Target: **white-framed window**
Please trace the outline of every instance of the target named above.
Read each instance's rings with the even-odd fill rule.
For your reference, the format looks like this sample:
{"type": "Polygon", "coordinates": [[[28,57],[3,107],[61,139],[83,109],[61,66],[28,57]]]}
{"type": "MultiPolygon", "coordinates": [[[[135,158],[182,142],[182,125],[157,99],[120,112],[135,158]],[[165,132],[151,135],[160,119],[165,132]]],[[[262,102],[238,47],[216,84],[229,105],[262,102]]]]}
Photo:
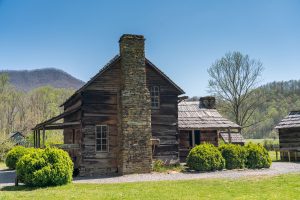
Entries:
{"type": "Polygon", "coordinates": [[[160,93],[159,86],[151,86],[150,90],[151,102],[151,107],[155,109],[158,109],[160,106],[160,93]]]}
{"type": "Polygon", "coordinates": [[[108,152],[109,150],[109,127],[106,125],[96,125],[95,129],[96,145],[96,151],[99,152],[108,152]]]}

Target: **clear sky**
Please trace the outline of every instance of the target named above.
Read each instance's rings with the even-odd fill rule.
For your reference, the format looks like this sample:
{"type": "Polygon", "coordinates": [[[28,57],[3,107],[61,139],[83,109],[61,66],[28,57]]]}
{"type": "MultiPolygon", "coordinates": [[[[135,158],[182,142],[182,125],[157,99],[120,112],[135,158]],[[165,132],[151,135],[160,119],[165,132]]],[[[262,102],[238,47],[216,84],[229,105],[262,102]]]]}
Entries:
{"type": "Polygon", "coordinates": [[[31,69],[51,67],[59,68],[84,81],[88,80],[102,68],[114,55],[118,54],[118,39],[123,33],[142,34],[146,37],[146,56],[180,86],[184,89],[189,96],[199,96],[207,94],[208,77],[207,68],[217,59],[221,57],[228,51],[239,51],[261,61],[265,69],[262,78],[262,83],[280,80],[300,79],[300,0],[244,0],[208,1],[156,0],[147,1],[135,0],[120,1],[108,0],[81,0],[0,0],[0,69],[31,69]]]}

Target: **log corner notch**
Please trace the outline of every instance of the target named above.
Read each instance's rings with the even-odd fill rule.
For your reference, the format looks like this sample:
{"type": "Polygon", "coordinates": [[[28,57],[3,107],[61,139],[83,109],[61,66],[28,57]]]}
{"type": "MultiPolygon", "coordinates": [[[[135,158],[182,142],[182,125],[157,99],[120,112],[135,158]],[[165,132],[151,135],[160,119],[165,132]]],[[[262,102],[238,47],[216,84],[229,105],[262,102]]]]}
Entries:
{"type": "Polygon", "coordinates": [[[57,123],[58,120],[64,119],[64,117],[65,117],[79,110],[80,109],[73,109],[75,110],[71,110],[58,115],[48,120],[36,125],[32,130],[33,130],[34,146],[34,148],[45,148],[45,142],[46,138],[45,134],[46,130],[62,130],[67,127],[69,127],[76,126],[81,124],[80,121],[69,122],[57,123]],[[41,144],[41,130],[42,132],[42,147],[41,144]]]}

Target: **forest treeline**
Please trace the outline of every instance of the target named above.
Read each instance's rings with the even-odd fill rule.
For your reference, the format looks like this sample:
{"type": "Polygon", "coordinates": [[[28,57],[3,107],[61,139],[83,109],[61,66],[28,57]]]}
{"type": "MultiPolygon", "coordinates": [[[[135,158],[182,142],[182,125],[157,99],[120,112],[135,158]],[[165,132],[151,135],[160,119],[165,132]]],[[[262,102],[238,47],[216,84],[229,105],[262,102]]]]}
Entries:
{"type": "MultiPolygon", "coordinates": [[[[70,89],[62,89],[54,88],[50,86],[45,86],[33,89],[27,92],[24,92],[17,89],[9,83],[9,78],[7,74],[2,73],[0,76],[0,130],[0,136],[2,139],[8,136],[8,134],[12,132],[17,131],[21,132],[27,135],[32,132],[31,130],[36,124],[44,121],[56,115],[60,114],[63,110],[63,108],[59,107],[70,95],[74,93],[74,90],[70,89]]],[[[55,140],[61,140],[62,136],[58,136],[54,131],[53,138],[55,140]]],[[[50,139],[52,137],[48,134],[50,139]]]]}
{"type": "Polygon", "coordinates": [[[255,119],[259,119],[259,123],[257,123],[250,127],[245,129],[244,135],[248,138],[273,138],[278,137],[278,133],[273,128],[279,123],[281,119],[288,115],[290,111],[300,110],[300,80],[289,80],[291,81],[272,82],[262,86],[257,89],[261,91],[264,95],[264,101],[258,108],[251,120],[255,123],[255,119]]]}
{"type": "MultiPolygon", "coordinates": [[[[291,111],[296,110],[300,110],[300,80],[289,80],[291,81],[272,82],[259,87],[255,90],[264,95],[260,98],[264,98],[262,102],[258,107],[254,114],[249,121],[250,126],[244,128],[242,132],[245,138],[278,138],[278,133],[274,129],[277,123],[283,118],[291,111]]],[[[230,120],[234,121],[234,116],[230,116],[230,114],[223,111],[224,103],[217,99],[217,108],[221,114],[225,117],[229,118],[230,120]]],[[[200,97],[193,97],[188,100],[198,100],[200,97]]]]}
{"type": "MultiPolygon", "coordinates": [[[[63,108],[59,107],[66,99],[74,93],[74,90],[70,89],[60,89],[49,86],[44,86],[25,92],[18,90],[9,83],[9,77],[5,74],[0,74],[0,129],[0,137],[2,138],[12,132],[17,131],[27,134],[31,133],[31,129],[37,124],[61,113],[63,108]]],[[[247,138],[274,138],[278,136],[274,128],[276,124],[292,110],[300,110],[300,80],[290,80],[292,81],[272,82],[255,89],[264,94],[264,101],[258,108],[250,120],[251,126],[244,128],[242,134],[247,138]]],[[[51,136],[54,143],[62,139],[56,131],[47,135],[49,143],[51,141],[51,136]]],[[[217,106],[222,115],[232,120],[233,120],[233,116],[228,115],[228,113],[222,111],[222,102],[217,100],[217,106]]],[[[199,97],[191,97],[192,100],[198,100],[199,97]]]]}

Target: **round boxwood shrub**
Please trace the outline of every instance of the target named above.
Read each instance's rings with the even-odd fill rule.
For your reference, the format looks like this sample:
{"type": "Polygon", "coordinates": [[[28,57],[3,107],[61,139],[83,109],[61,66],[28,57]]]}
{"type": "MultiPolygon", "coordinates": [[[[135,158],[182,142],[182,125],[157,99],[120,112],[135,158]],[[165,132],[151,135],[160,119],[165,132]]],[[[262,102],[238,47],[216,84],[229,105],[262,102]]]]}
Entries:
{"type": "Polygon", "coordinates": [[[219,151],[220,151],[222,155],[225,160],[225,165],[226,169],[232,169],[245,168],[246,156],[246,149],[239,145],[229,144],[224,144],[219,147],[219,151]]]}
{"type": "Polygon", "coordinates": [[[69,183],[72,179],[73,167],[73,163],[67,152],[56,148],[48,148],[44,149],[37,149],[25,155],[21,158],[17,164],[17,175],[20,181],[24,183],[29,186],[41,186],[39,187],[48,186],[52,186],[61,185],[69,183]]]}
{"type": "Polygon", "coordinates": [[[19,159],[26,154],[27,154],[33,149],[31,148],[26,148],[22,146],[16,146],[13,148],[7,153],[5,162],[7,167],[10,169],[15,169],[16,167],[16,165],[19,159]]]}
{"type": "Polygon", "coordinates": [[[253,168],[251,169],[258,168],[269,168],[272,162],[267,150],[261,145],[259,144],[248,143],[245,147],[247,152],[246,165],[247,168],[253,168]]]}
{"type": "Polygon", "coordinates": [[[187,165],[190,169],[198,171],[210,171],[219,170],[223,169],[225,165],[225,161],[221,154],[215,146],[211,144],[200,144],[202,145],[198,145],[191,150],[187,158],[187,165]]]}

